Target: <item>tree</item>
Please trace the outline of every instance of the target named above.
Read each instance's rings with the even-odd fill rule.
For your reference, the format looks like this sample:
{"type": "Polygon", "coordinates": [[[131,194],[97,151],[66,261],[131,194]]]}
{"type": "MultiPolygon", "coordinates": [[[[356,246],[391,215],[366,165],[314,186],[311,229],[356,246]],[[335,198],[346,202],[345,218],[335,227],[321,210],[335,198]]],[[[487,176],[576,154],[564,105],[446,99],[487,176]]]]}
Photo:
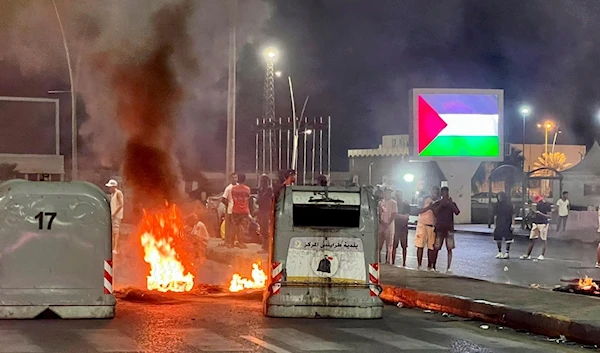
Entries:
{"type": "MultiPolygon", "coordinates": [[[[572,166],[572,163],[568,163],[567,159],[565,154],[561,152],[553,152],[549,153],[543,153],[534,164],[535,169],[542,168],[551,168],[560,171],[564,170],[572,166]]],[[[550,176],[555,173],[550,170],[541,170],[537,172],[536,171],[536,175],[545,176],[550,176]]]]}
{"type": "MultiPolygon", "coordinates": [[[[511,165],[522,171],[522,167],[524,159],[522,155],[522,151],[511,146],[510,154],[506,156],[503,162],[483,162],[476,171],[471,181],[472,194],[475,194],[481,191],[480,189],[487,184],[490,175],[493,170],[502,165],[511,165]]],[[[504,180],[505,192],[510,195],[510,192],[520,177],[512,170],[508,169],[500,174],[495,176],[495,180],[504,180]]]]}
{"type": "MultiPolygon", "coordinates": [[[[553,152],[549,153],[543,153],[534,164],[535,169],[542,168],[550,168],[560,171],[564,170],[572,166],[572,163],[568,163],[567,159],[565,154],[561,152],[553,152]]],[[[540,170],[535,173],[536,176],[545,176],[549,177],[554,176],[555,172],[553,170],[543,169],[545,170],[540,170]]],[[[550,184],[548,180],[543,180],[542,187],[541,191],[544,192],[549,189],[550,184]]]]}
{"type": "Polygon", "coordinates": [[[16,170],[17,164],[9,164],[3,163],[5,164],[0,164],[0,181],[3,181],[13,179],[17,177],[18,171],[16,170]]]}

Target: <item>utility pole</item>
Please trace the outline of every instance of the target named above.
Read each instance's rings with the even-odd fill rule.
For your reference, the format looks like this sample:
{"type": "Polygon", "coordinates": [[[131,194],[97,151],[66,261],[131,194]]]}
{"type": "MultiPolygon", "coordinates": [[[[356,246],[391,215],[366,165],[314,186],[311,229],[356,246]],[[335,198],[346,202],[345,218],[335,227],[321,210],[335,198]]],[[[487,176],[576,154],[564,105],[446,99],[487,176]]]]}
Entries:
{"type": "Polygon", "coordinates": [[[230,19],[229,28],[230,33],[229,40],[229,68],[227,118],[227,129],[226,162],[225,184],[229,183],[229,175],[235,172],[235,127],[236,121],[235,117],[236,93],[236,64],[237,60],[236,51],[236,28],[237,6],[237,0],[229,0],[230,19]]]}
{"type": "Polygon", "coordinates": [[[71,98],[71,126],[72,148],[71,155],[72,165],[71,180],[73,181],[78,179],[78,148],[77,144],[78,140],[78,133],[76,111],[76,93],[74,85],[74,81],[70,53],[63,25],[57,6],[54,0],[52,0],[53,7],[54,7],[61,33],[66,56],[68,68],[71,90],[70,88],[71,98]]]}

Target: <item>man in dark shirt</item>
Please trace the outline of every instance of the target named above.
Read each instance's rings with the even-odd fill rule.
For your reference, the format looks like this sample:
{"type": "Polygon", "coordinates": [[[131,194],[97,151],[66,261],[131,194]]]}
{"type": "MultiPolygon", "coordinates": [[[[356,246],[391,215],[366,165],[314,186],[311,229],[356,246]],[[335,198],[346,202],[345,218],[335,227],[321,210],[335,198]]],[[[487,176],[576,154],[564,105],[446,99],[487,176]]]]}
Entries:
{"type": "Polygon", "coordinates": [[[498,195],[498,203],[496,204],[495,227],[493,235],[498,247],[498,251],[497,259],[509,259],[509,253],[511,245],[514,241],[514,236],[512,232],[512,225],[514,209],[510,199],[506,193],[500,192],[498,195]],[[502,255],[502,241],[504,238],[506,245],[506,253],[502,255]]]}
{"type": "Polygon", "coordinates": [[[432,207],[435,217],[435,239],[432,263],[433,268],[435,271],[438,254],[442,247],[445,240],[448,254],[447,272],[451,274],[452,252],[455,247],[454,232],[454,215],[460,214],[460,211],[449,195],[449,188],[445,186],[440,189],[441,200],[433,204],[432,207]]]}
{"type": "Polygon", "coordinates": [[[396,254],[397,249],[400,244],[402,248],[403,259],[402,257],[402,267],[406,267],[406,263],[408,242],[408,225],[410,210],[410,205],[403,200],[403,194],[400,190],[396,190],[395,197],[397,204],[398,212],[395,218],[395,230],[392,261],[392,264],[395,264],[396,254]]]}
{"type": "Polygon", "coordinates": [[[538,260],[544,260],[547,246],[547,237],[550,219],[550,215],[552,208],[550,203],[545,202],[542,196],[536,195],[533,200],[536,205],[536,210],[533,216],[532,223],[533,223],[530,235],[530,242],[527,254],[522,255],[520,258],[524,260],[531,259],[531,254],[533,250],[536,239],[540,238],[543,242],[543,247],[541,255],[538,258],[538,260]]]}

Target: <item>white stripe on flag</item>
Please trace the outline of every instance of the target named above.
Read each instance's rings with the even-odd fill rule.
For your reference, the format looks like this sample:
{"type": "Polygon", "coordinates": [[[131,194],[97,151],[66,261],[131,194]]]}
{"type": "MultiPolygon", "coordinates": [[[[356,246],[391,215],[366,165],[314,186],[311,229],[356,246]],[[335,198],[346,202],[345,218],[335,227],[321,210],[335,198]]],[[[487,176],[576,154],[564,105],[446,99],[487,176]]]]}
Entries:
{"type": "Polygon", "coordinates": [[[440,132],[439,136],[498,136],[498,114],[438,114],[448,125],[440,132]]]}

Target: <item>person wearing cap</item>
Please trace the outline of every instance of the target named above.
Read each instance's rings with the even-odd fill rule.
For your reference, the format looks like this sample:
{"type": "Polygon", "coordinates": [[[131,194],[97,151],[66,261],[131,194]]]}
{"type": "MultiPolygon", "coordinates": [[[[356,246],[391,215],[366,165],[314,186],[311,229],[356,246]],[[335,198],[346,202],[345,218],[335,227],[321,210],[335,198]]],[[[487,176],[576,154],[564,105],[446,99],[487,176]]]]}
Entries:
{"type": "Polygon", "coordinates": [[[123,218],[124,199],[122,191],[118,189],[118,183],[115,179],[111,179],[105,184],[109,189],[111,195],[110,202],[111,215],[112,225],[112,229],[113,253],[118,254],[118,245],[120,225],[123,218]]]}
{"type": "Polygon", "coordinates": [[[536,203],[536,210],[534,213],[532,221],[532,228],[530,234],[530,242],[527,254],[522,255],[520,259],[526,260],[531,259],[531,254],[535,244],[536,239],[540,238],[543,242],[542,254],[538,258],[538,260],[544,260],[547,246],[547,237],[550,219],[550,214],[552,210],[551,204],[544,201],[543,197],[540,195],[535,195],[533,199],[534,203],[536,203]]]}

